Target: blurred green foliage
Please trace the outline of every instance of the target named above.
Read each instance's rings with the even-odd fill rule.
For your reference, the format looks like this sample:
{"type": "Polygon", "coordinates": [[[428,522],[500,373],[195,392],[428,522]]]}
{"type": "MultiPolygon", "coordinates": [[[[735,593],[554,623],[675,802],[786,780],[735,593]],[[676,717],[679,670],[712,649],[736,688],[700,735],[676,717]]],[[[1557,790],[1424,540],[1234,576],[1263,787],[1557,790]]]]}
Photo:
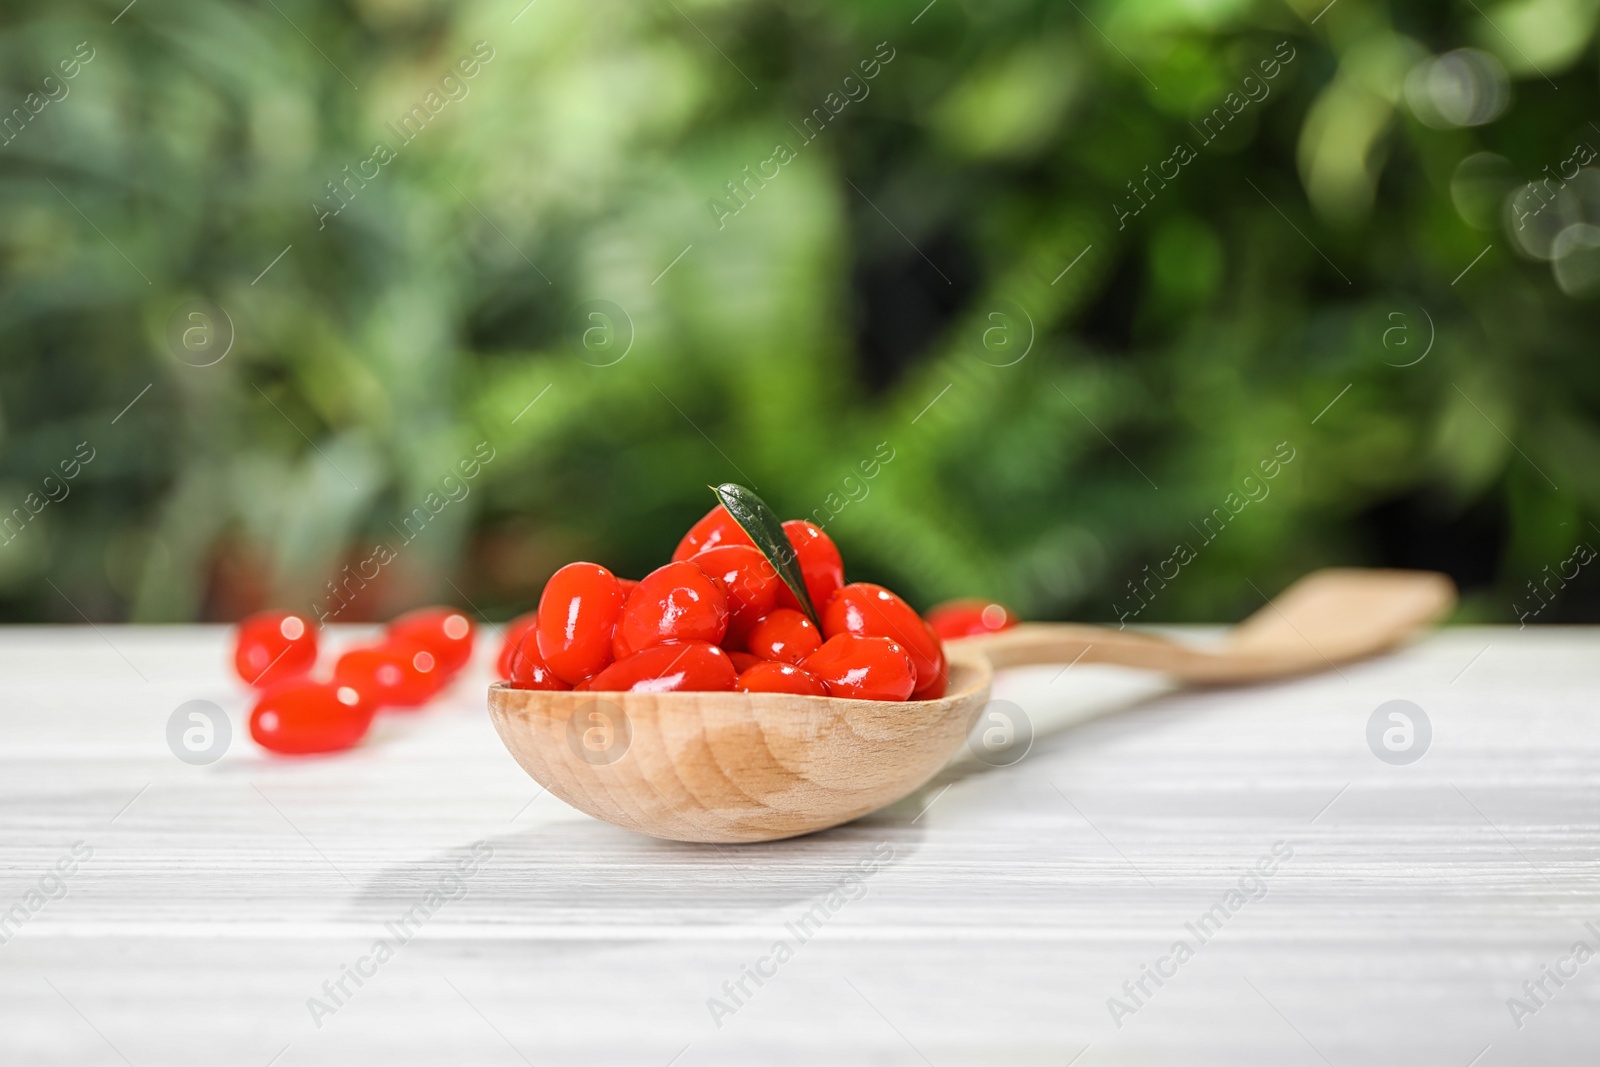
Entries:
{"type": "MultiPolygon", "coordinates": [[[[0,151],[0,508],[10,515],[85,441],[96,457],[0,547],[0,611],[11,620],[227,618],[268,603],[310,609],[382,543],[394,553],[339,619],[375,618],[427,599],[450,599],[498,618],[531,605],[551,569],[583,557],[635,576],[662,562],[721,480],[744,481],[789,516],[826,508],[853,577],[885,581],[921,605],[960,594],[994,594],[1034,617],[1109,618],[1128,588],[1186,541],[1197,551],[1138,621],[1235,618],[1306,568],[1341,562],[1447,566],[1473,589],[1467,617],[1508,620],[1525,584],[1587,537],[1600,490],[1593,280],[1600,211],[1579,182],[1552,184],[1543,247],[1519,234],[1510,202],[1587,143],[1598,146],[1594,2],[1411,3],[1217,0],[778,3],[377,0],[71,4],[15,0],[5,14],[0,112],[18,108],[0,151]],[[1198,529],[1283,441],[1296,456],[1209,544],[1198,529]],[[494,456],[468,481],[458,467],[483,441],[494,456]],[[883,441],[894,456],[869,482],[859,472],[883,441]]],[[[1596,611],[1582,581],[1539,621],[1596,611]]]]}

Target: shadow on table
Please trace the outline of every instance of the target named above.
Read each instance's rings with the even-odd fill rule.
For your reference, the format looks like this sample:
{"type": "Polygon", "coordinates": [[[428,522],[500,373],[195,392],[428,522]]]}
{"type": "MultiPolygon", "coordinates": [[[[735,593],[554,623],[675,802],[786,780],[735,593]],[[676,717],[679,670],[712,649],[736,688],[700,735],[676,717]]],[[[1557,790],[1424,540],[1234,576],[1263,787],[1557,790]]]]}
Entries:
{"type": "MultiPolygon", "coordinates": [[[[428,893],[459,886],[459,895],[443,903],[449,922],[623,927],[638,923],[709,926],[772,921],[771,911],[805,901],[866,895],[876,874],[916,855],[930,824],[923,817],[951,785],[1006,770],[1014,751],[984,752],[991,762],[981,761],[970,748],[926,784],[899,802],[844,826],[783,841],[737,845],[696,844],[658,840],[585,818],[547,822],[446,851],[427,860],[389,867],[360,890],[357,906],[364,917],[381,919],[405,912],[428,893]]],[[[1075,728],[1104,717],[1154,704],[1171,688],[1114,671],[1108,678],[1086,670],[1070,691],[1028,694],[1021,688],[1003,685],[1001,702],[1017,709],[1026,700],[1030,728],[1014,740],[1035,750],[1055,746],[1075,728]]]]}
{"type": "Polygon", "coordinates": [[[913,803],[920,812],[951,785],[1010,769],[1027,759],[1070,743],[1073,732],[1104,719],[1157,709],[1167,699],[1183,690],[1158,676],[1114,667],[1094,666],[1062,671],[1054,668],[1032,668],[998,675],[992,696],[981,712],[966,745],[927,785],[882,813],[894,813],[913,803]]]}
{"type": "Polygon", "coordinates": [[[748,922],[779,907],[836,892],[853,899],[862,896],[876,874],[914,855],[922,836],[921,828],[888,821],[862,822],[786,841],[736,846],[671,842],[642,836],[588,818],[545,823],[452,849],[422,861],[389,867],[362,887],[356,902],[364,917],[380,919],[404,912],[431,892],[444,899],[452,923],[481,921],[545,926],[571,924],[586,926],[630,923],[720,925],[748,922]]]}

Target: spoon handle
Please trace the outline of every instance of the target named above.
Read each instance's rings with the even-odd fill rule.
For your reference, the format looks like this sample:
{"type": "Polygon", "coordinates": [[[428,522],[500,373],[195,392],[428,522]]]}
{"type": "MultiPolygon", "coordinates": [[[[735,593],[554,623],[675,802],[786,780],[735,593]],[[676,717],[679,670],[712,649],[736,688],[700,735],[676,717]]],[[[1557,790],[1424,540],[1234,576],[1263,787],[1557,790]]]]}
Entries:
{"type": "Polygon", "coordinates": [[[953,646],[982,652],[995,670],[1021,666],[1083,663],[1110,665],[1160,672],[1189,684],[1221,684],[1246,683],[1323,670],[1332,663],[1308,648],[1300,655],[1285,655],[1281,651],[1253,650],[1221,645],[1214,648],[1191,646],[1155,634],[1080,624],[1024,624],[992,634],[956,639],[953,646]]]}
{"type": "Polygon", "coordinates": [[[1337,568],[1316,571],[1302,578],[1210,645],[1189,645],[1147,632],[1077,624],[1023,624],[1000,632],[953,640],[951,648],[985,655],[993,668],[1082,662],[1160,671],[1185,682],[1207,684],[1247,682],[1318,672],[1393,648],[1449,613],[1456,601],[1455,587],[1447,576],[1428,572],[1337,568]]]}
{"type": "Polygon", "coordinates": [[[1193,668],[1198,661],[1212,661],[1213,655],[1149,633],[1070,623],[1026,623],[995,633],[957,639],[950,644],[981,651],[996,670],[1020,666],[1081,663],[1115,665],[1163,672],[1186,673],[1184,668],[1193,668]]]}

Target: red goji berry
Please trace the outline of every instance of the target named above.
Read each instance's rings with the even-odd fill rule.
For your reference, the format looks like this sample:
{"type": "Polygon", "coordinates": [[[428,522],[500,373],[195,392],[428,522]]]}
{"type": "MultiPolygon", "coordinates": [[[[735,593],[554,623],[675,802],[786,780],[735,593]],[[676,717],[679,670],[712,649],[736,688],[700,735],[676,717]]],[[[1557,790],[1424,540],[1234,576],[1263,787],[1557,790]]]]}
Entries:
{"type": "Polygon", "coordinates": [[[612,645],[613,658],[619,661],[644,649],[661,643],[694,641],[720,645],[726,634],[728,623],[728,601],[722,591],[691,561],[668,563],[647,575],[629,597],[615,627],[612,645]]]}
{"type": "Polygon", "coordinates": [[[286,754],[308,754],[335,751],[354,746],[367,733],[374,711],[352,687],[297,678],[272,688],[261,696],[250,714],[249,727],[252,738],[265,749],[286,754]]]}
{"type": "Polygon", "coordinates": [[[822,681],[803,669],[792,664],[764,661],[752,666],[738,675],[735,688],[743,692],[763,692],[815,696],[829,696],[829,691],[822,681]]]}
{"type": "Polygon", "coordinates": [[[432,652],[437,662],[439,671],[446,677],[455,675],[470,662],[474,641],[474,627],[472,621],[460,612],[448,607],[429,607],[406,613],[392,621],[386,629],[386,635],[392,639],[415,642],[432,652]]]}
{"type": "Polygon", "coordinates": [[[252,615],[240,622],[235,642],[234,661],[236,672],[248,684],[262,689],[309,672],[315,665],[318,652],[317,632],[302,615],[287,612],[269,611],[252,615]]]}
{"type": "Polygon", "coordinates": [[[932,688],[946,668],[943,647],[937,635],[905,601],[884,587],[869,583],[854,583],[843,587],[832,598],[822,613],[823,633],[828,638],[845,633],[867,636],[887,637],[898,643],[910,654],[916,673],[914,691],[932,688]]]}
{"type": "Polygon", "coordinates": [[[557,677],[571,685],[601,672],[612,660],[612,637],[624,605],[624,596],[616,578],[605,568],[593,563],[573,563],[560,568],[548,581],[542,594],[537,612],[536,645],[540,656],[557,677]]]}
{"type": "Polygon", "coordinates": [[[726,596],[729,615],[726,636],[727,643],[737,645],[756,623],[774,609],[783,583],[772,566],[760,552],[753,546],[726,544],[701,551],[688,561],[701,570],[726,596]]]}
{"type": "Polygon", "coordinates": [[[680,541],[672,556],[672,562],[682,562],[707,549],[726,544],[741,544],[754,548],[754,542],[722,504],[718,504],[692,526],[680,541]]]}
{"type": "Polygon", "coordinates": [[[801,668],[822,681],[832,697],[893,701],[905,701],[915,687],[916,674],[911,658],[901,646],[888,638],[841,633],[829,639],[800,664],[801,668]]]}
{"type": "Polygon", "coordinates": [[[725,651],[714,644],[703,642],[683,642],[654,645],[616,662],[596,676],[576,686],[577,690],[627,692],[718,691],[732,690],[737,677],[732,663],[725,651]]]}
{"type": "Polygon", "coordinates": [[[995,601],[976,598],[967,598],[944,602],[929,610],[924,619],[942,640],[946,640],[1001,631],[1017,625],[1018,619],[1009,609],[995,601]]]}
{"type": "Polygon", "coordinates": [[[753,654],[763,659],[798,664],[807,656],[822,646],[823,638],[809,619],[799,611],[791,608],[779,608],[757,622],[746,638],[745,647],[753,654]]]}

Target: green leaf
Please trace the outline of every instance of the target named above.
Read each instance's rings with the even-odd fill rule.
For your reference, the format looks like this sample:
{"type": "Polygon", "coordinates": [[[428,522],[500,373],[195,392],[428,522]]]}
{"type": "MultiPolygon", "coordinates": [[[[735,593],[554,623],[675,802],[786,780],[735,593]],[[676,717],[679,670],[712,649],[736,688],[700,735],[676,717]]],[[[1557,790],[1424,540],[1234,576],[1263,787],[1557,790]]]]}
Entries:
{"type": "Polygon", "coordinates": [[[751,490],[734,483],[725,483],[712,489],[728,512],[750,537],[758,549],[772,565],[799,602],[803,610],[820,632],[821,621],[809,597],[793,546],[788,539],[781,522],[769,506],[751,490]]]}

